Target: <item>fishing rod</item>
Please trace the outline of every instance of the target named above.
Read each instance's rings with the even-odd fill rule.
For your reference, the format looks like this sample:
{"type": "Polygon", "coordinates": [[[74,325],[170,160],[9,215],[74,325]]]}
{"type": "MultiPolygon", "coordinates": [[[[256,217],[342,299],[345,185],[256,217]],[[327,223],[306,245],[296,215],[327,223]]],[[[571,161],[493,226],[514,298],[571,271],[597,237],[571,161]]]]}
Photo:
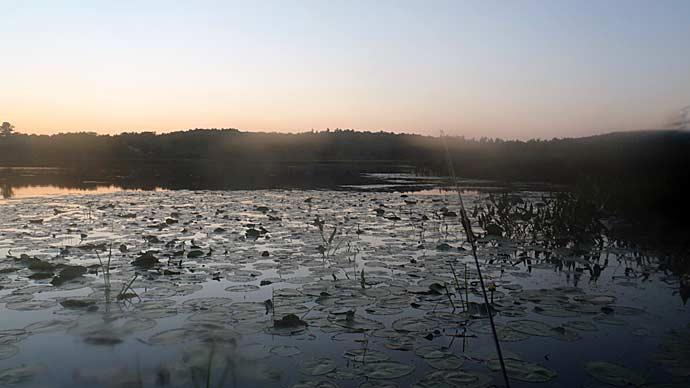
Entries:
{"type": "Polygon", "coordinates": [[[465,208],[459,184],[455,172],[451,157],[445,138],[445,134],[441,130],[441,137],[444,147],[449,171],[458,196],[460,205],[461,221],[469,243],[470,243],[473,257],[475,262],[478,275],[488,316],[490,323],[497,353],[506,387],[510,388],[510,385],[504,360],[492,314],[491,309],[480,266],[477,254],[477,250],[475,237],[471,229],[471,224],[465,208]]]}

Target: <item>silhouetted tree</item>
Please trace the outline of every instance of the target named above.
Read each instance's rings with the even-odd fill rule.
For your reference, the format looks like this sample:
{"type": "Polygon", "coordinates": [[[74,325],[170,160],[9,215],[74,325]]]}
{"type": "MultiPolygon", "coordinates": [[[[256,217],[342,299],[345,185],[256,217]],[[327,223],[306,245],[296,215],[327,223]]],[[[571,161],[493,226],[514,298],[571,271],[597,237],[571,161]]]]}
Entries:
{"type": "Polygon", "coordinates": [[[3,122],[1,126],[0,127],[0,136],[6,137],[12,135],[14,128],[15,127],[8,122],[3,122]]]}

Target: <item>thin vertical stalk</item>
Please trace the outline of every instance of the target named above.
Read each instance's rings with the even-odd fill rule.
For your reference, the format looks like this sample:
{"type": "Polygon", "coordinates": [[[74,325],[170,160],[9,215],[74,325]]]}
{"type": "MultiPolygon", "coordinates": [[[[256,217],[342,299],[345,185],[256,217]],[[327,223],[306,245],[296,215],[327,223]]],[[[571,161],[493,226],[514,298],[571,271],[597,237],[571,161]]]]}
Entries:
{"type": "Polygon", "coordinates": [[[489,300],[481,271],[480,265],[477,254],[476,241],[471,229],[471,224],[465,208],[459,184],[456,177],[449,150],[446,142],[444,133],[441,131],[441,139],[443,143],[445,151],[448,167],[459,199],[461,215],[461,221],[472,250],[472,254],[475,262],[486,308],[490,323],[497,353],[499,359],[504,380],[507,388],[510,388],[509,378],[508,377],[499,340],[491,311],[489,300]]]}
{"type": "Polygon", "coordinates": [[[463,263],[464,265],[464,277],[465,295],[465,299],[467,308],[469,311],[469,295],[468,286],[469,288],[468,278],[467,263],[463,263]]]}
{"type": "Polygon", "coordinates": [[[455,313],[456,307],[449,292],[446,281],[445,283],[444,281],[444,287],[446,294],[447,297],[453,309],[453,313],[454,311],[455,313]]]}
{"type": "Polygon", "coordinates": [[[465,311],[467,311],[467,306],[463,300],[462,299],[462,292],[460,288],[459,282],[457,277],[453,266],[452,263],[449,263],[450,268],[454,278],[456,287],[456,292],[459,293],[461,301],[465,311]]]}

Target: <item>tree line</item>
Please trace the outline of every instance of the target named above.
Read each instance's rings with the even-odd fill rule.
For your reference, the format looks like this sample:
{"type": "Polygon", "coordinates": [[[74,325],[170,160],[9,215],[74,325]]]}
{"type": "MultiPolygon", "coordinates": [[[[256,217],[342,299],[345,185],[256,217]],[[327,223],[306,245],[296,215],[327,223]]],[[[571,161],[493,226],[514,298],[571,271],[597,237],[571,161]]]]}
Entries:
{"type": "Polygon", "coordinates": [[[0,166],[74,167],[91,166],[102,168],[150,162],[180,163],[201,161],[227,168],[239,165],[247,168],[255,165],[295,163],[397,163],[412,166],[419,171],[443,174],[447,169],[443,141],[448,145],[457,172],[461,177],[474,178],[570,183],[588,177],[634,177],[675,173],[689,165],[690,133],[681,131],[650,131],[614,133],[590,137],[524,141],[482,138],[448,137],[444,138],[411,134],[341,130],[293,134],[244,132],[234,129],[199,129],[161,134],[150,132],[99,135],[95,133],[67,133],[51,135],[32,135],[13,133],[11,125],[3,123],[0,141],[0,166]]]}
{"type": "Polygon", "coordinates": [[[140,185],[162,180],[170,188],[188,188],[265,187],[256,183],[274,181],[303,184],[306,188],[314,182],[329,185],[358,183],[362,172],[412,172],[431,175],[443,175],[448,173],[444,142],[448,149],[458,176],[462,178],[542,182],[595,187],[619,208],[639,216],[649,213],[679,218],[690,216],[687,194],[681,186],[688,180],[690,161],[690,133],[686,131],[662,130],[613,133],[588,137],[522,141],[485,138],[445,137],[347,130],[341,129],[293,134],[245,132],[234,129],[198,129],[160,134],[149,132],[102,135],[94,133],[66,133],[51,135],[33,135],[16,133],[10,123],[3,123],[0,133],[0,166],[64,167],[87,173],[112,171],[126,183],[127,179],[140,185]]]}

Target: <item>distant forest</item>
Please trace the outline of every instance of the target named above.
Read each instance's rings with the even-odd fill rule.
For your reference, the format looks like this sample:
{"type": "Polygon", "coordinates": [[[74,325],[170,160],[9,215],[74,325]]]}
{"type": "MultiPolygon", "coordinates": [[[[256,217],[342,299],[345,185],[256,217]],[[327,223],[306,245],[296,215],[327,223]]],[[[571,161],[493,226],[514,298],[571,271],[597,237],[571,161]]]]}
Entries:
{"type": "MultiPolygon", "coordinates": [[[[440,137],[380,132],[364,132],[349,130],[335,130],[294,134],[244,132],[234,129],[198,129],[162,134],[148,132],[113,135],[98,135],[94,133],[74,133],[50,135],[31,135],[15,133],[8,127],[0,136],[0,166],[62,167],[81,172],[84,177],[99,177],[106,171],[114,171],[123,180],[130,179],[143,184],[153,177],[159,180],[169,178],[168,186],[175,188],[227,187],[234,182],[256,182],[265,178],[298,182],[307,175],[320,177],[331,182],[357,183],[362,172],[409,172],[432,175],[445,175],[448,171],[443,141],[440,137]]],[[[519,141],[482,138],[445,137],[458,176],[462,178],[555,183],[575,186],[594,185],[615,198],[623,198],[622,205],[637,213],[649,212],[677,216],[690,216],[687,194],[681,187],[688,180],[690,161],[690,132],[657,130],[653,131],[624,132],[579,138],[519,141]]]]}
{"type": "MultiPolygon", "coordinates": [[[[0,166],[62,167],[95,169],[119,166],[139,166],[143,163],[207,163],[224,168],[251,169],[257,165],[315,163],[344,163],[370,165],[404,164],[413,167],[419,172],[442,174],[448,171],[442,139],[438,137],[380,132],[362,132],[350,130],[340,130],[294,134],[244,132],[234,129],[195,129],[163,134],[149,132],[112,135],[98,135],[94,133],[73,133],[50,135],[29,135],[16,133],[0,137],[0,166]]],[[[580,138],[520,141],[482,138],[445,137],[459,177],[467,178],[572,183],[588,177],[633,178],[640,176],[676,178],[678,173],[685,173],[690,161],[690,133],[681,131],[642,131],[616,133],[580,138]]]]}

